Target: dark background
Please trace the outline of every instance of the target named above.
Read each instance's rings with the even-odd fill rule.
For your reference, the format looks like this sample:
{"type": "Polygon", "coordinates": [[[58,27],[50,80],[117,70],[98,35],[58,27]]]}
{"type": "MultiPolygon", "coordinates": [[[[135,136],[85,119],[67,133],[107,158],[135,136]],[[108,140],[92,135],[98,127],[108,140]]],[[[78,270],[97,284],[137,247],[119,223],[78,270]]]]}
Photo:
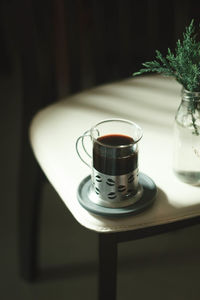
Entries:
{"type": "MultiPolygon", "coordinates": [[[[0,298],[5,299],[29,300],[36,299],[96,299],[97,279],[97,238],[95,233],[82,228],[74,220],[49,184],[45,183],[42,190],[39,244],[39,261],[42,275],[38,281],[30,283],[20,277],[19,245],[19,224],[24,225],[19,213],[19,208],[24,202],[24,211],[29,208],[28,186],[26,181],[36,177],[29,168],[29,164],[22,166],[24,153],[28,153],[25,157],[31,161],[27,135],[28,125],[33,114],[44,105],[78,91],[97,85],[130,77],[132,73],[140,68],[142,62],[154,59],[156,48],[165,54],[168,47],[174,49],[177,39],[182,37],[182,33],[193,17],[199,25],[200,7],[199,1],[120,0],[116,1],[74,0],[27,1],[1,0],[0,5],[0,121],[1,145],[0,149],[1,165],[0,180],[1,184],[0,217],[0,298]],[[26,202],[21,201],[22,195],[26,197],[26,202]]],[[[199,273],[200,269],[199,256],[200,245],[199,238],[199,226],[185,230],[135,242],[123,243],[119,248],[119,274],[118,291],[119,299],[182,299],[199,299],[199,273]]]]}

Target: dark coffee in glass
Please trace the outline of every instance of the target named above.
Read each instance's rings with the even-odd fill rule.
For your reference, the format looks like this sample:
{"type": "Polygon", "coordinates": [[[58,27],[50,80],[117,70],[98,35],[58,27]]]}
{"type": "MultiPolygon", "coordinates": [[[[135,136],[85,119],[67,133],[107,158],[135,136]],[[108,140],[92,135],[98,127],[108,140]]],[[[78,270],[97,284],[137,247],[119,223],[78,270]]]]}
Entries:
{"type": "Polygon", "coordinates": [[[91,200],[96,204],[106,207],[124,207],[132,204],[140,198],[141,190],[138,179],[138,143],[142,136],[142,130],[138,125],[128,120],[120,119],[110,119],[108,120],[104,120],[95,125],[78,138],[76,144],[76,149],[80,159],[90,167],[91,167],[91,185],[89,192],[91,200]],[[92,141],[92,156],[88,153],[85,141],[92,141]],[[90,161],[89,163],[84,159],[79,150],[79,146],[82,146],[83,154],[87,156],[90,161]]]}
{"type": "Polygon", "coordinates": [[[109,134],[97,138],[97,142],[94,142],[93,149],[93,167],[98,171],[105,174],[112,175],[122,175],[127,174],[131,172],[137,168],[138,164],[138,154],[133,138],[129,136],[120,134],[109,134]]]}

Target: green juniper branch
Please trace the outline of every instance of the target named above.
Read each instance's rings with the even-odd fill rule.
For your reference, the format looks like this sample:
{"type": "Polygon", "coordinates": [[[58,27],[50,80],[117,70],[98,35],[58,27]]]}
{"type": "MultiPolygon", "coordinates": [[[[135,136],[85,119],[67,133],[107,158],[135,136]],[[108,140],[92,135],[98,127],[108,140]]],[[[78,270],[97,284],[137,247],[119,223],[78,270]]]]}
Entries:
{"type": "MultiPolygon", "coordinates": [[[[168,48],[166,58],[159,52],[161,51],[156,50],[156,55],[155,60],[143,63],[142,65],[143,67],[137,72],[133,73],[133,76],[139,75],[144,73],[153,72],[159,73],[165,76],[169,76],[173,77],[187,90],[193,92],[200,91],[200,42],[196,41],[196,37],[194,24],[194,20],[192,20],[189,26],[185,30],[182,41],[178,40],[176,44],[175,53],[174,53],[168,48]]],[[[192,113],[192,119],[196,134],[199,134],[195,125],[194,121],[195,119],[192,113]]],[[[194,103],[190,103],[193,107],[192,111],[195,111],[194,103]]]]}
{"type": "Polygon", "coordinates": [[[191,91],[200,91],[200,42],[196,42],[196,34],[194,34],[195,29],[194,26],[194,20],[192,20],[190,24],[186,29],[185,33],[183,33],[183,41],[178,40],[176,44],[175,55],[168,47],[168,52],[165,58],[160,52],[161,51],[156,50],[156,59],[150,62],[146,62],[142,64],[145,68],[140,69],[138,72],[133,73],[133,76],[138,75],[149,72],[155,72],[160,73],[166,76],[170,76],[175,77],[178,82],[182,84],[185,89],[191,91]]]}

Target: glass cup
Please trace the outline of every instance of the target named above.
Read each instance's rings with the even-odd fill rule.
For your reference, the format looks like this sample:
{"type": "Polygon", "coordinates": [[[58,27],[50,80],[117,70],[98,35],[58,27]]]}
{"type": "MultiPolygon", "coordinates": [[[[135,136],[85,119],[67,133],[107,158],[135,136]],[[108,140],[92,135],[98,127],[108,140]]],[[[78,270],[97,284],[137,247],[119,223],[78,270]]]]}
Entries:
{"type": "Polygon", "coordinates": [[[76,150],[81,160],[91,168],[91,180],[92,182],[89,193],[90,199],[96,204],[107,207],[125,207],[137,201],[141,194],[141,188],[138,181],[138,143],[142,136],[142,129],[136,124],[128,120],[120,119],[108,119],[99,122],[77,139],[76,146],[76,150]],[[86,146],[86,137],[92,142],[92,154],[89,153],[86,146]],[[89,162],[84,159],[81,153],[80,148],[81,146],[83,154],[89,158],[89,162]]]}

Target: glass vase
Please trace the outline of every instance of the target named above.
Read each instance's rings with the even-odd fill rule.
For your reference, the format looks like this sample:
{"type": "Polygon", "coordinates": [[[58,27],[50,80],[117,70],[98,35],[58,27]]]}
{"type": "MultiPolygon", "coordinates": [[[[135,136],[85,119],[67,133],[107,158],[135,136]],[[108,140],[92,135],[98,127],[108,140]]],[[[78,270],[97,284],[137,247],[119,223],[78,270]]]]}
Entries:
{"type": "Polygon", "coordinates": [[[182,100],[175,117],[174,136],[174,143],[173,164],[173,168],[175,173],[179,179],[186,183],[194,185],[200,185],[200,92],[192,92],[182,89],[182,100]]]}

